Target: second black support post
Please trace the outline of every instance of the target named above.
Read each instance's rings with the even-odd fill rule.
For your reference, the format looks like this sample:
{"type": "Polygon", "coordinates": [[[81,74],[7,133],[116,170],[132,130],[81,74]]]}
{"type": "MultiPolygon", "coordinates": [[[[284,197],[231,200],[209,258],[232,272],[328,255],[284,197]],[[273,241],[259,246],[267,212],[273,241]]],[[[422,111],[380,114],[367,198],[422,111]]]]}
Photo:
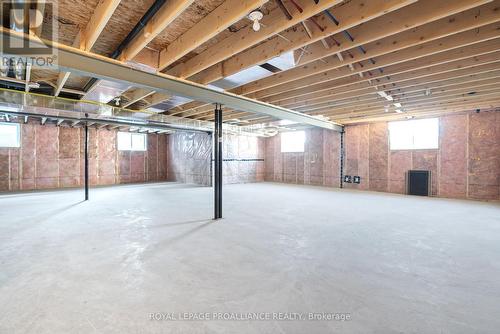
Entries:
{"type": "Polygon", "coordinates": [[[89,157],[88,159],[89,153],[89,147],[88,149],[89,139],[88,123],[89,122],[85,121],[84,132],[84,152],[85,156],[84,161],[84,172],[85,194],[85,201],[89,200],[89,157]]]}
{"type": "Polygon", "coordinates": [[[214,143],[214,172],[215,176],[214,181],[214,219],[218,219],[222,218],[222,177],[223,155],[223,151],[222,147],[223,141],[222,120],[223,122],[222,113],[222,108],[220,104],[216,104],[215,110],[214,143]]]}

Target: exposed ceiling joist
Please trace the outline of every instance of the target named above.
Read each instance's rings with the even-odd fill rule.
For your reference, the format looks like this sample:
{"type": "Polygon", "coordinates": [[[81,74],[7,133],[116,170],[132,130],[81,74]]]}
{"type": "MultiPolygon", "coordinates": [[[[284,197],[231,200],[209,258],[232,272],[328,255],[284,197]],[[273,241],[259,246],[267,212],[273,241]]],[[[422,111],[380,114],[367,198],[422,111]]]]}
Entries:
{"type": "Polygon", "coordinates": [[[257,8],[267,2],[267,0],[227,0],[219,6],[194,26],[160,52],[159,70],[162,70],[216,35],[244,17],[252,10],[257,8]]]}
{"type": "Polygon", "coordinates": [[[126,98],[126,102],[121,105],[122,108],[126,108],[143,99],[153,94],[155,92],[148,89],[138,88],[134,88],[121,95],[126,98]]]}
{"type": "MultiPolygon", "coordinates": [[[[492,63],[475,66],[469,68],[457,69],[448,72],[436,74],[415,79],[411,78],[403,82],[393,84],[389,82],[385,85],[389,88],[398,89],[417,87],[422,86],[428,88],[432,87],[435,83],[445,82],[454,79],[462,81],[475,76],[486,75],[489,73],[494,73],[494,75],[500,74],[500,61],[495,63],[492,63]]],[[[271,121],[273,118],[250,116],[250,119],[259,119],[259,122],[271,121]]],[[[378,113],[384,113],[384,108],[378,108],[378,113]]],[[[311,114],[319,114],[319,112],[314,112],[311,114]]],[[[325,114],[324,110],[321,114],[325,114]]],[[[345,91],[349,89],[344,89],[345,91]]]]}
{"type": "MultiPolygon", "coordinates": [[[[393,96],[396,102],[399,98],[402,98],[408,96],[425,95],[426,90],[434,92],[441,92],[445,90],[466,89],[474,89],[474,87],[480,87],[491,84],[499,79],[500,75],[491,76],[488,72],[485,79],[481,80],[474,80],[466,81],[462,77],[458,80],[448,80],[448,85],[444,84],[432,84],[426,85],[428,88],[422,88],[422,85],[416,88],[410,87],[405,87],[392,91],[386,91],[388,95],[393,96]]],[[[373,99],[377,91],[371,88],[352,93],[339,95],[325,99],[318,103],[301,104],[294,107],[293,109],[298,111],[310,113],[311,112],[321,112],[323,108],[330,107],[336,107],[342,105],[352,105],[373,99]]]]}
{"type": "MultiPolygon", "coordinates": [[[[500,100],[499,94],[500,90],[486,92],[477,96],[465,96],[461,94],[446,97],[427,102],[423,101],[416,101],[407,104],[407,105],[400,114],[407,114],[413,112],[425,111],[435,109],[441,107],[456,107],[480,105],[494,101],[500,100]]],[[[385,114],[397,114],[394,111],[385,113],[384,112],[380,113],[380,106],[374,105],[367,108],[354,109],[346,112],[341,112],[337,111],[325,114],[325,115],[337,120],[354,119],[360,117],[382,116],[385,114]]]]}
{"type": "Polygon", "coordinates": [[[320,24],[323,30],[315,29],[314,34],[311,38],[306,34],[302,26],[283,32],[271,39],[255,47],[248,49],[225,60],[221,65],[211,67],[192,77],[191,80],[201,83],[206,84],[236,73],[242,70],[267,61],[286,52],[298,49],[329,36],[381,16],[389,15],[388,12],[392,12],[415,2],[415,0],[372,0],[368,2],[360,0],[353,0],[336,9],[336,14],[339,18],[338,25],[335,24],[329,19],[323,15],[318,18],[318,24],[320,24]]]}
{"type": "MultiPolygon", "coordinates": [[[[492,63],[490,64],[482,64],[468,68],[459,69],[444,73],[435,74],[421,78],[408,77],[404,80],[396,82],[389,82],[379,86],[389,92],[410,87],[421,87],[430,88],[430,85],[439,82],[446,81],[455,79],[460,80],[467,80],[478,76],[485,77],[495,76],[499,73],[500,67],[498,63],[492,63]]],[[[315,94],[310,94],[306,97],[301,98],[292,98],[281,101],[285,105],[290,105],[290,103],[296,103],[300,100],[304,100],[311,104],[336,96],[343,96],[351,94],[360,94],[368,89],[374,90],[375,87],[366,81],[348,86],[336,88],[315,94]]],[[[405,78],[400,75],[396,80],[405,78]]]]}
{"type": "Polygon", "coordinates": [[[166,2],[154,16],[144,27],[140,34],[133,39],[123,50],[119,59],[123,61],[132,59],[141,51],[156,37],[166,29],[170,23],[171,23],[189,6],[195,1],[193,0],[171,0],[166,2]]]}
{"type": "MultiPolygon", "coordinates": [[[[423,92],[428,89],[439,87],[448,84],[456,84],[458,79],[460,83],[469,81],[473,82],[482,79],[494,78],[500,76],[500,58],[490,56],[476,57],[468,59],[464,62],[457,61],[442,65],[432,66],[427,69],[416,71],[411,71],[397,75],[390,76],[382,79],[379,86],[383,90],[392,94],[403,89],[419,89],[423,92]]],[[[309,105],[314,105],[316,101],[324,101],[328,99],[356,97],[365,94],[369,94],[377,92],[376,87],[372,86],[368,81],[366,81],[339,87],[334,87],[328,91],[310,94],[301,98],[290,98],[289,102],[308,101],[309,105]]],[[[271,118],[250,115],[247,113],[228,111],[229,117],[243,117],[248,116],[252,119],[258,119],[261,121],[271,121],[271,118]]],[[[309,114],[324,114],[328,107],[323,110],[316,110],[309,114]]],[[[380,108],[378,112],[383,112],[385,108],[380,108]]],[[[197,117],[200,119],[211,119],[206,117],[197,117]]],[[[290,103],[285,103],[285,105],[290,105],[290,103]]]]}
{"type": "Polygon", "coordinates": [[[368,25],[360,25],[349,29],[349,34],[353,36],[353,40],[346,40],[340,45],[325,49],[319,42],[309,47],[310,52],[303,57],[301,63],[306,64],[318,59],[336,55],[336,53],[345,48],[353,48],[376,40],[385,37],[440,19],[444,17],[450,16],[481,5],[493,2],[493,0],[419,0],[419,1],[399,11],[392,12],[370,21],[368,25]]]}
{"type": "Polygon", "coordinates": [[[304,108],[301,112],[306,112],[312,115],[316,114],[320,114],[324,115],[325,112],[329,112],[345,110],[353,111],[356,108],[366,107],[374,104],[378,106],[378,112],[391,110],[408,108],[410,104],[416,101],[424,101],[428,103],[438,99],[448,96],[463,95],[480,93],[494,91],[498,91],[498,86],[496,85],[490,80],[485,83],[470,84],[457,87],[450,86],[452,87],[443,88],[439,90],[435,90],[432,96],[426,96],[424,91],[420,91],[394,97],[394,103],[390,103],[382,100],[376,94],[368,95],[355,99],[344,100],[323,108],[320,110],[312,110],[304,108]]]}
{"type": "Polygon", "coordinates": [[[276,86],[260,92],[256,93],[261,98],[281,93],[291,88],[305,87],[311,84],[315,84],[353,75],[353,74],[364,73],[371,71],[375,71],[380,68],[384,68],[384,72],[386,67],[441,53],[458,48],[468,47],[475,48],[478,43],[487,41],[498,37],[498,29],[500,25],[497,25],[485,27],[485,29],[472,30],[449,37],[433,41],[401,50],[375,58],[375,64],[368,63],[364,63],[363,67],[357,66],[354,72],[345,67],[343,67],[306,77],[299,81],[301,85],[295,85],[291,82],[292,87],[285,85],[276,86]]]}
{"type": "MultiPolygon", "coordinates": [[[[365,64],[363,68],[358,68],[354,73],[345,67],[320,76],[311,76],[302,81],[292,84],[286,86],[286,91],[319,84],[325,82],[339,82],[334,80],[345,78],[350,78],[354,74],[368,72],[382,66],[387,67],[382,75],[374,76],[368,73],[365,81],[376,79],[385,75],[392,75],[400,73],[403,71],[413,70],[429,66],[430,63],[434,64],[450,62],[451,61],[469,57],[472,55],[479,55],[492,52],[500,46],[500,39],[498,38],[498,29],[500,26],[493,26],[481,31],[475,30],[462,33],[456,35],[451,38],[429,42],[422,45],[409,48],[377,58],[375,65],[371,64],[365,64]]],[[[208,111],[206,107],[189,112],[183,113],[183,116],[193,116],[206,113],[208,111]]],[[[280,105],[289,108],[297,108],[297,102],[288,102],[280,101],[280,105]]],[[[264,92],[272,97],[274,88],[262,92],[264,92]]],[[[307,103],[308,99],[300,98],[300,103],[307,103]]],[[[356,81],[362,81],[364,78],[361,78],[356,81]]],[[[283,92],[279,90],[275,94],[283,92]]]]}
{"type": "MultiPolygon", "coordinates": [[[[378,68],[378,57],[376,66],[367,65],[352,72],[342,69],[326,73],[324,76],[315,76],[305,79],[305,83],[300,82],[294,83],[289,83],[285,91],[282,86],[273,87],[265,91],[266,96],[258,96],[257,98],[267,101],[279,101],[284,94],[298,96],[303,93],[313,92],[317,88],[316,92],[320,91],[334,83],[339,83],[339,79],[346,78],[350,82],[354,81],[358,82],[364,80],[372,80],[401,73],[405,71],[416,70],[432,64],[444,63],[476,55],[493,52],[497,46],[500,46],[500,38],[493,40],[487,40],[483,42],[475,44],[469,44],[439,53],[424,54],[420,57],[412,57],[412,52],[401,52],[400,56],[393,54],[380,57],[380,61],[383,65],[383,72],[376,72],[373,70],[378,68]],[[367,78],[356,78],[351,79],[353,74],[365,73],[367,78]]],[[[418,50],[414,53],[418,55],[418,50]]],[[[251,97],[256,98],[256,96],[251,97]]]]}
{"type": "MultiPolygon", "coordinates": [[[[103,31],[107,23],[122,0],[101,0],[97,6],[86,27],[80,30],[72,46],[82,49],[80,50],[90,51],[94,45],[102,31],[103,31]]],[[[56,85],[55,96],[59,95],[69,77],[72,72],[63,72],[65,73],[60,73],[56,85]]]]}
{"type": "Polygon", "coordinates": [[[72,72],[63,72],[59,73],[54,94],[54,96],[58,96],[63,88],[71,73],[72,72]]]}
{"type": "Polygon", "coordinates": [[[79,35],[79,46],[78,46],[81,50],[90,51],[92,48],[114,12],[122,0],[101,0],[94,11],[94,12],[85,28],[80,31],[79,35]]]}
{"type": "Polygon", "coordinates": [[[151,95],[144,98],[144,100],[149,106],[153,106],[160,103],[168,100],[172,97],[170,94],[162,93],[155,93],[151,95]]]}
{"type": "Polygon", "coordinates": [[[167,73],[178,77],[185,78],[189,77],[242,51],[267,39],[276,34],[293,26],[310,17],[322,12],[340,2],[342,0],[325,0],[316,4],[312,1],[305,3],[301,13],[294,7],[289,8],[291,19],[287,19],[278,7],[272,11],[262,19],[262,28],[258,31],[254,31],[250,25],[218,43],[210,47],[206,50],[193,58],[171,69],[167,73]]]}
{"type": "Polygon", "coordinates": [[[490,64],[500,61],[500,52],[494,52],[465,59],[447,62],[434,62],[431,60],[427,63],[428,65],[418,69],[407,68],[406,70],[402,67],[398,67],[398,65],[394,65],[394,71],[388,69],[386,73],[374,75],[370,78],[360,78],[356,76],[352,77],[338,79],[333,81],[312,86],[311,88],[301,89],[297,92],[285,93],[266,98],[266,102],[273,103],[292,97],[297,97],[301,96],[306,100],[311,95],[317,96],[323,92],[333,89],[339,90],[343,87],[350,87],[358,83],[364,82],[373,87],[375,86],[382,87],[389,83],[396,83],[401,81],[412,80],[422,77],[444,73],[451,71],[458,70],[483,64],[490,64]],[[377,80],[376,84],[370,84],[367,80],[373,80],[377,80]]]}
{"type": "MultiPolygon", "coordinates": [[[[341,52],[348,50],[353,57],[345,57],[342,62],[335,54],[325,59],[326,62],[316,61],[308,65],[303,65],[241,86],[230,91],[235,93],[245,95],[290,82],[293,82],[312,75],[317,74],[378,56],[437,39],[447,37],[451,35],[483,26],[500,21],[497,5],[493,3],[479,7],[481,15],[477,15],[477,9],[468,10],[448,17],[446,9],[439,13],[440,20],[423,24],[414,29],[409,30],[402,25],[396,27],[392,25],[391,30],[378,31],[371,21],[359,27],[357,40],[365,45],[366,55],[352,47],[352,43],[346,42],[336,49],[341,52]],[[372,37],[368,40],[365,33],[374,30],[375,34],[371,33],[372,37]]],[[[422,22],[429,21],[429,17],[436,17],[438,13],[431,13],[418,10],[411,13],[422,22]]]]}
{"type": "MultiPolygon", "coordinates": [[[[127,82],[138,87],[151,89],[211,103],[219,103],[229,108],[262,114],[338,131],[341,131],[341,127],[334,123],[265,103],[229,93],[219,91],[194,83],[163,74],[150,73],[131,68],[120,62],[115,60],[85,52],[78,49],[52,42],[47,42],[58,51],[58,65],[65,70],[75,72],[84,75],[112,81],[127,82]]],[[[19,43],[31,43],[38,45],[38,41],[27,35],[17,33],[2,27],[0,31],[2,38],[8,38],[19,43]]]]}
{"type": "MultiPolygon", "coordinates": [[[[310,64],[299,66],[241,86],[230,90],[237,94],[246,95],[258,91],[265,91],[271,87],[289,82],[296,82],[305,77],[371,58],[380,55],[388,53],[460,32],[485,25],[499,20],[497,3],[492,3],[480,7],[481,3],[489,1],[480,1],[475,4],[480,9],[481,15],[477,15],[477,9],[471,9],[471,4],[465,1],[457,2],[445,2],[441,0],[434,10],[430,9],[433,5],[427,0],[406,7],[400,11],[390,13],[350,30],[355,32],[356,42],[346,41],[336,47],[332,57],[321,59],[321,55],[313,59],[319,59],[310,64]],[[408,30],[407,21],[398,19],[400,12],[404,12],[411,9],[410,18],[408,24],[419,28],[408,30]],[[336,56],[339,52],[349,50],[350,57],[345,57],[342,61],[336,56]],[[366,54],[360,52],[353,47],[367,43],[371,43],[365,46],[366,54]],[[460,12],[450,17],[449,14],[460,12]]],[[[189,109],[201,106],[201,103],[192,103],[175,108],[168,113],[176,116],[189,109]]],[[[258,94],[249,96],[259,98],[258,94]]]]}
{"type": "Polygon", "coordinates": [[[442,107],[423,111],[400,114],[385,115],[381,115],[373,117],[368,117],[360,119],[347,119],[343,120],[345,124],[354,124],[374,122],[390,121],[399,120],[418,118],[423,118],[436,117],[445,115],[461,113],[473,111],[478,110],[492,110],[498,105],[500,101],[496,100],[498,101],[493,101],[468,105],[464,105],[456,107],[450,107],[444,108],[442,107]]]}

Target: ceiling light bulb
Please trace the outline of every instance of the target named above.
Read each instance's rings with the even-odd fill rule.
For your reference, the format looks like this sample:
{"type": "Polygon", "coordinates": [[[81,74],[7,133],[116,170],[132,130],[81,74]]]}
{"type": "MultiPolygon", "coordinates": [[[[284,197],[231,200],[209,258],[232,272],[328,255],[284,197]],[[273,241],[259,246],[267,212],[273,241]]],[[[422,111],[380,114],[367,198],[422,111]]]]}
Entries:
{"type": "Polygon", "coordinates": [[[256,11],[252,11],[248,16],[249,19],[253,21],[253,23],[252,27],[254,31],[259,31],[261,26],[259,21],[263,18],[263,13],[259,10],[254,10],[256,11]]]}
{"type": "Polygon", "coordinates": [[[253,30],[255,31],[259,31],[260,29],[260,24],[258,20],[254,20],[254,22],[252,26],[253,30]]]}

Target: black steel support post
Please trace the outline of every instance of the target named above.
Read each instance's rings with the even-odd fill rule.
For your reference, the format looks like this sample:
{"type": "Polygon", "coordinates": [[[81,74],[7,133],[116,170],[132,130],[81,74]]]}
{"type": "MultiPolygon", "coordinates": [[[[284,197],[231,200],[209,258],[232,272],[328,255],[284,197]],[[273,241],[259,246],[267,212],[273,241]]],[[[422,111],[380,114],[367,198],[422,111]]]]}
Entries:
{"type": "Polygon", "coordinates": [[[345,155],[345,146],[344,142],[345,138],[344,139],[345,133],[345,129],[343,128],[341,133],[340,134],[340,188],[343,188],[344,180],[344,173],[345,155]]]}
{"type": "Polygon", "coordinates": [[[213,147],[214,169],[214,179],[213,183],[214,187],[214,219],[218,219],[219,214],[218,207],[219,190],[218,185],[218,154],[219,156],[218,149],[218,125],[217,127],[218,121],[218,105],[216,104],[214,112],[214,120],[215,120],[213,136],[213,147]]]}
{"type": "Polygon", "coordinates": [[[88,147],[89,139],[88,124],[86,120],[84,130],[85,132],[84,137],[84,151],[85,155],[84,170],[84,174],[85,181],[84,179],[85,185],[85,200],[89,200],[89,170],[88,147]]]}
{"type": "Polygon", "coordinates": [[[221,105],[217,104],[214,111],[215,115],[214,142],[214,172],[215,176],[214,183],[214,219],[218,219],[222,218],[222,163],[223,159],[222,158],[223,154],[222,149],[222,110],[221,105]]]}
{"type": "Polygon", "coordinates": [[[222,218],[222,197],[223,175],[223,134],[222,127],[223,121],[222,110],[222,106],[220,103],[218,113],[219,113],[218,120],[219,118],[218,127],[218,133],[219,157],[218,155],[219,163],[219,170],[218,172],[219,176],[218,180],[219,184],[219,211],[219,218],[222,218]]]}

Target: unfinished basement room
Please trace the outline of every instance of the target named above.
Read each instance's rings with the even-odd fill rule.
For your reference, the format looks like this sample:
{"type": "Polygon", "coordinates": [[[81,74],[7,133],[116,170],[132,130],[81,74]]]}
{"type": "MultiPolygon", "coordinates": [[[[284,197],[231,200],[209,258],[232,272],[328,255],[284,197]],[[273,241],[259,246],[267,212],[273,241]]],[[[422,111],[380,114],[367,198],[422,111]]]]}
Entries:
{"type": "Polygon", "coordinates": [[[500,0],[5,0],[1,2],[0,83],[0,334],[172,333],[341,334],[499,334],[500,324],[500,0]]]}

